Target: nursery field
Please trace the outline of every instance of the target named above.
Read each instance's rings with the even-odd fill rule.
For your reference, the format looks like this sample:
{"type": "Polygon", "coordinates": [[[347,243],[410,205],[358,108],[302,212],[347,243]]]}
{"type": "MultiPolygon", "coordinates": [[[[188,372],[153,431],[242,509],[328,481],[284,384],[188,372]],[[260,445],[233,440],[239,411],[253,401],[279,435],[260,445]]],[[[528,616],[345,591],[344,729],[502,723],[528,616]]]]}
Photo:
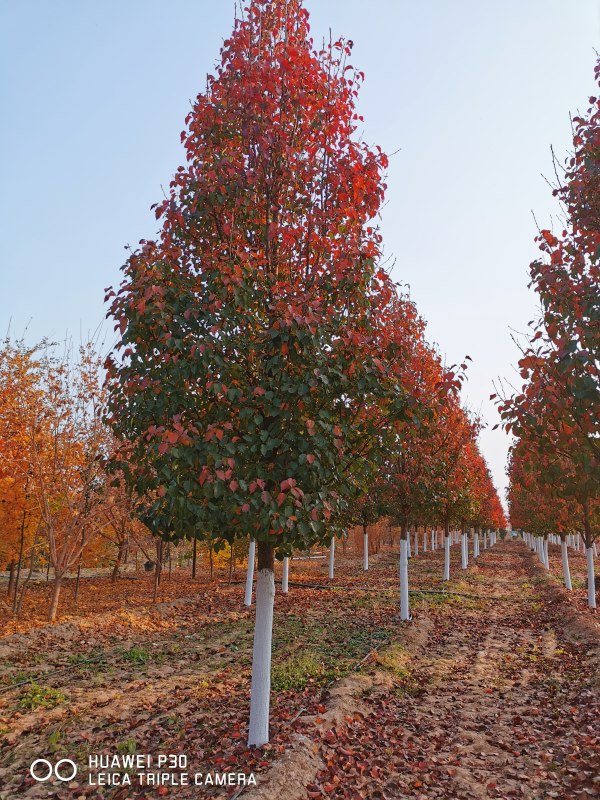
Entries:
{"type": "Polygon", "coordinates": [[[0,363],[0,800],[156,800],[160,798],[243,800],[600,799],[600,619],[597,608],[600,531],[600,56],[584,39],[597,25],[597,4],[558,2],[541,17],[523,4],[378,3],[301,0],[236,0],[224,15],[225,3],[71,3],[77,13],[30,13],[29,3],[9,3],[7,137],[6,262],[11,264],[0,363]]]}
{"type": "MultiPolygon", "coordinates": [[[[291,560],[289,593],[275,595],[270,743],[250,750],[246,745],[254,612],[243,605],[243,583],[195,581],[179,570],[163,580],[157,604],[152,604],[152,579],[122,577],[114,587],[106,577],[82,581],[78,612],[69,607],[69,585],[64,590],[63,614],[53,626],[28,611],[17,632],[5,621],[0,647],[0,797],[113,798],[140,797],[357,798],[596,797],[600,786],[600,625],[586,607],[585,558],[572,554],[573,592],[567,595],[560,582],[560,548],[551,546],[548,573],[522,541],[500,542],[462,572],[458,547],[452,547],[451,580],[442,586],[443,551],[421,553],[410,561],[412,622],[398,621],[397,554],[389,547],[371,556],[369,572],[363,572],[360,554],[353,548],[339,549],[335,580],[328,581],[325,559],[291,560]],[[140,785],[138,768],[129,769],[130,783],[123,784],[123,770],[115,769],[115,785],[97,785],[88,757],[163,754],[186,756],[186,773],[254,775],[233,785],[140,785]],[[30,776],[29,766],[36,757],[52,760],[71,758],[80,768],[74,781],[38,783],[30,776]]],[[[31,588],[31,601],[44,606],[45,584],[31,588]]]]}

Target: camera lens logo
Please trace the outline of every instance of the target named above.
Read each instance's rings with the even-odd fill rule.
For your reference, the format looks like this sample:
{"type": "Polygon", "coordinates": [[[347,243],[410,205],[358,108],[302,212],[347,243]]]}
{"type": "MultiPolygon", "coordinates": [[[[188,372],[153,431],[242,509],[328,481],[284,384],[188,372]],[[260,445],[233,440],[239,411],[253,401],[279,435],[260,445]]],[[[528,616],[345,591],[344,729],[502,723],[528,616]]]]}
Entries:
{"type": "Polygon", "coordinates": [[[30,767],[30,773],[33,779],[38,782],[45,782],[51,779],[53,774],[60,782],[67,782],[73,780],[77,774],[77,766],[73,760],[64,758],[60,759],[54,766],[50,761],[40,758],[33,761],[30,767]],[[70,766],[70,774],[69,771],[69,764],[70,766]]]}

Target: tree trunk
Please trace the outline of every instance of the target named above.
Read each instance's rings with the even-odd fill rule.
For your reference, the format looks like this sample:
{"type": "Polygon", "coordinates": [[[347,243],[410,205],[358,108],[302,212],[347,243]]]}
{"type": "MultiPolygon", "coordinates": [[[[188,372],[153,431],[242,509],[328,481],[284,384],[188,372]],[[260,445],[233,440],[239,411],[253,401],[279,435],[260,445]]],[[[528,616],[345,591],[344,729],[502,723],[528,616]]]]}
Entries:
{"type": "Polygon", "coordinates": [[[572,590],[572,586],[570,572],[567,541],[564,539],[561,540],[561,545],[562,563],[564,579],[566,589],[570,591],[572,590]]]}
{"type": "Polygon", "coordinates": [[[586,549],[587,571],[588,606],[592,609],[596,609],[596,594],[594,564],[594,547],[595,543],[592,535],[592,531],[589,513],[589,504],[586,500],[583,505],[584,515],[584,534],[583,538],[586,549]]]}
{"type": "Polygon", "coordinates": [[[256,541],[251,538],[249,546],[248,564],[245,590],[244,605],[247,606],[252,606],[252,599],[253,583],[255,563],[255,559],[256,541]]]}
{"type": "Polygon", "coordinates": [[[369,566],[369,544],[367,526],[363,524],[363,570],[368,572],[369,566]]]}
{"type": "Polygon", "coordinates": [[[461,537],[462,541],[461,543],[462,547],[461,554],[461,565],[462,569],[468,569],[468,531],[465,525],[463,523],[461,537]]]}
{"type": "Polygon", "coordinates": [[[401,528],[400,551],[400,620],[405,621],[410,620],[409,595],[408,570],[408,535],[407,526],[404,522],[401,528]]]}
{"type": "Polygon", "coordinates": [[[74,595],[74,604],[76,608],[78,604],[78,598],[80,586],[81,568],[81,560],[80,558],[78,565],[77,571],[75,588],[74,595]]]}
{"type": "Polygon", "coordinates": [[[156,558],[154,578],[153,604],[157,602],[158,590],[160,585],[162,570],[163,548],[163,542],[160,538],[156,543],[156,558]]]}
{"type": "Polygon", "coordinates": [[[596,590],[595,583],[594,560],[594,556],[593,547],[591,546],[586,548],[587,570],[588,603],[589,608],[596,609],[596,590]]]}
{"type": "Polygon", "coordinates": [[[111,582],[114,583],[116,582],[120,574],[120,570],[124,557],[126,546],[126,542],[121,542],[119,546],[117,558],[111,576],[111,582]]]}
{"type": "Polygon", "coordinates": [[[286,594],[288,593],[289,579],[289,557],[284,557],[282,568],[282,576],[281,587],[282,593],[286,594]]]}
{"type": "Polygon", "coordinates": [[[233,572],[234,550],[233,543],[230,543],[230,549],[229,570],[229,574],[228,581],[231,585],[233,572]]]}
{"type": "Polygon", "coordinates": [[[81,541],[82,549],[79,556],[74,597],[74,604],[77,608],[80,585],[81,570],[83,555],[83,547],[85,540],[85,529],[83,526],[81,541]]]}
{"type": "MultiPolygon", "coordinates": [[[[15,607],[18,591],[24,547],[25,531],[25,524],[27,516],[27,510],[24,510],[22,516],[20,528],[20,537],[19,552],[16,575],[13,588],[14,593],[13,612],[15,607]]],[[[11,583],[13,579],[12,569],[9,581],[9,597],[11,590],[11,583]]],[[[11,562],[11,566],[15,563],[14,562],[11,562]]],[[[28,497],[26,493],[26,499],[28,497]]]]}
{"type": "Polygon", "coordinates": [[[329,552],[329,569],[328,574],[329,580],[333,580],[334,578],[335,551],[335,536],[333,536],[331,540],[329,552]]]}
{"type": "Polygon", "coordinates": [[[14,583],[15,585],[15,569],[16,565],[14,559],[9,563],[9,578],[7,594],[9,598],[13,596],[13,592],[15,588],[14,583]]]}
{"type": "Polygon", "coordinates": [[[25,595],[29,586],[33,573],[35,561],[35,542],[31,549],[30,556],[30,564],[28,573],[19,595],[15,590],[15,594],[13,602],[13,612],[19,618],[21,611],[25,595]]]}
{"type": "Polygon", "coordinates": [[[450,581],[450,549],[451,541],[448,521],[446,519],[445,523],[444,534],[444,568],[443,581],[450,581]]]}
{"type": "Polygon", "coordinates": [[[269,543],[258,542],[258,572],[256,592],[256,612],[252,669],[248,747],[260,747],[269,741],[269,718],[273,614],[275,593],[274,570],[274,555],[273,548],[269,543]]]}
{"type": "Polygon", "coordinates": [[[197,538],[194,538],[193,541],[192,567],[192,579],[196,578],[197,555],[197,538]]]}
{"type": "Polygon", "coordinates": [[[56,575],[54,581],[52,597],[48,617],[49,621],[54,622],[56,618],[58,609],[61,588],[62,584],[63,577],[61,574],[60,576],[56,575]]]}

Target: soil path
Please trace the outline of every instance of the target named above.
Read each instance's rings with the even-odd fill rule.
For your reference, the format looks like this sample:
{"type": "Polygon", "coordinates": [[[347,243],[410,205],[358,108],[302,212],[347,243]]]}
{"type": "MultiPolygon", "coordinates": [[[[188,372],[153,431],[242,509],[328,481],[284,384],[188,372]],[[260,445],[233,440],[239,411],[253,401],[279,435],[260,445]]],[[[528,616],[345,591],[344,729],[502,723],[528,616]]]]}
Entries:
{"type": "Polygon", "coordinates": [[[371,684],[354,695],[354,707],[346,700],[346,715],[336,725],[320,719],[311,733],[304,729],[296,761],[287,754],[285,765],[276,763],[257,789],[243,794],[250,800],[269,800],[282,797],[279,778],[288,771],[286,798],[377,798],[395,800],[402,798],[588,798],[600,797],[600,709],[598,686],[600,636],[596,617],[573,610],[556,581],[546,576],[522,543],[510,542],[483,553],[473,571],[478,595],[505,598],[483,604],[467,603],[440,606],[414,622],[371,672],[371,684]],[[382,666],[393,684],[381,680],[382,666]]]}

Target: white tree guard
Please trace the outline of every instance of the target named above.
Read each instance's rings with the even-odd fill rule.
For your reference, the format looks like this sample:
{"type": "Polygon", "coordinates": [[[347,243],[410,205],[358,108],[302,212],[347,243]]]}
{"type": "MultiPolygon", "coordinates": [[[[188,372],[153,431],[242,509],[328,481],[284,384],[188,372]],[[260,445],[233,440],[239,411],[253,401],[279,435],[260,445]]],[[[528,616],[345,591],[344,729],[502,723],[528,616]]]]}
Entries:
{"type": "Polygon", "coordinates": [[[282,576],[281,587],[282,593],[287,594],[289,589],[289,557],[284,557],[282,571],[282,576]]]}
{"type": "Polygon", "coordinates": [[[567,590],[572,591],[572,586],[570,572],[568,553],[568,549],[566,540],[561,540],[561,547],[562,563],[565,586],[567,590]]]}
{"type": "Polygon", "coordinates": [[[328,576],[331,581],[334,577],[335,553],[335,535],[331,540],[329,551],[329,565],[328,576]]]}
{"type": "Polygon", "coordinates": [[[401,538],[400,543],[400,616],[401,620],[406,621],[410,619],[409,598],[408,567],[408,544],[406,539],[401,538]]]}
{"type": "Polygon", "coordinates": [[[594,551],[593,547],[586,547],[587,571],[588,593],[588,606],[591,608],[596,608],[596,589],[595,584],[594,561],[594,551]]]}
{"type": "Polygon", "coordinates": [[[466,532],[462,534],[462,544],[461,561],[461,565],[462,569],[468,569],[468,535],[466,532]]]}
{"type": "Polygon", "coordinates": [[[450,552],[451,540],[450,536],[444,536],[444,570],[443,581],[450,581],[450,552]]]}
{"type": "Polygon", "coordinates": [[[273,613],[275,593],[274,571],[267,569],[260,569],[258,573],[256,589],[256,614],[254,638],[252,670],[248,746],[253,747],[258,747],[268,742],[269,738],[269,718],[273,613]]]}

